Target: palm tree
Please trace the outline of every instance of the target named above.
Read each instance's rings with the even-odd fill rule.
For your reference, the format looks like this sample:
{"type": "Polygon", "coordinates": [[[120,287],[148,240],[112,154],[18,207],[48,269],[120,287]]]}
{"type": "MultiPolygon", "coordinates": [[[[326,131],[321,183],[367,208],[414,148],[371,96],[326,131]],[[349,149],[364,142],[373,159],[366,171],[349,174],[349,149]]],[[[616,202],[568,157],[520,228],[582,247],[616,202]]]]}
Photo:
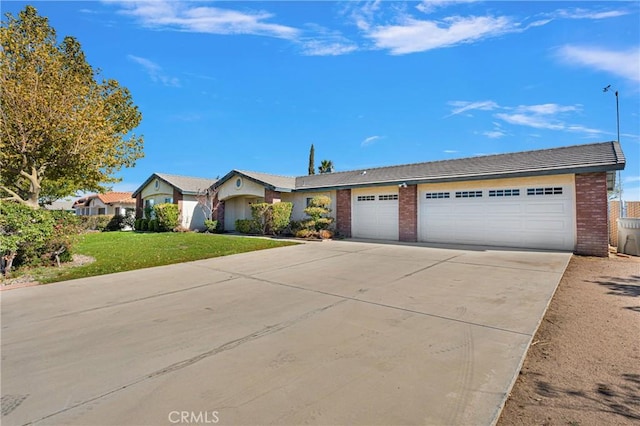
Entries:
{"type": "Polygon", "coordinates": [[[333,172],[334,167],[332,161],[330,160],[323,160],[322,159],[321,164],[318,168],[319,173],[322,174],[329,173],[333,172]]]}

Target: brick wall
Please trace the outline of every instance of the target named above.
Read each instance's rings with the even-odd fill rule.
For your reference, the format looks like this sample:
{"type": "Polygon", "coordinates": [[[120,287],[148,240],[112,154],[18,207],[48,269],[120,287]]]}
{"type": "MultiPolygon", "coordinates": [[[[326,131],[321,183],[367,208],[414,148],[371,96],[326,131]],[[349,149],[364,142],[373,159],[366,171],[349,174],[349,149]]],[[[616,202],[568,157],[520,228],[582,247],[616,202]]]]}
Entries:
{"type": "Polygon", "coordinates": [[[336,191],[336,230],[339,235],[345,237],[351,237],[351,189],[344,189],[336,191]]]}
{"type": "Polygon", "coordinates": [[[141,193],[138,193],[136,197],[136,206],[135,217],[138,219],[143,218],[144,214],[144,208],[141,193]]]}
{"type": "MultiPolygon", "coordinates": [[[[609,244],[612,246],[617,247],[618,243],[618,231],[617,220],[620,216],[620,202],[616,200],[609,201],[609,244]]],[[[640,218],[640,201],[623,201],[625,208],[625,217],[634,218],[640,218]]]]}
{"type": "Polygon", "coordinates": [[[218,199],[218,194],[216,192],[212,201],[212,220],[217,220],[219,224],[220,228],[224,230],[224,220],[225,206],[225,202],[218,199]]]}
{"type": "Polygon", "coordinates": [[[417,185],[409,185],[405,188],[400,186],[399,190],[399,240],[409,242],[417,242],[417,185]]]}
{"type": "Polygon", "coordinates": [[[607,193],[606,172],[576,174],[575,178],[576,200],[576,221],[577,235],[576,254],[596,256],[604,257],[608,256],[608,212],[607,193]]]}
{"type": "Polygon", "coordinates": [[[265,203],[267,203],[272,204],[272,203],[281,201],[281,193],[277,191],[275,191],[265,188],[265,194],[264,199],[265,197],[265,203]]]}

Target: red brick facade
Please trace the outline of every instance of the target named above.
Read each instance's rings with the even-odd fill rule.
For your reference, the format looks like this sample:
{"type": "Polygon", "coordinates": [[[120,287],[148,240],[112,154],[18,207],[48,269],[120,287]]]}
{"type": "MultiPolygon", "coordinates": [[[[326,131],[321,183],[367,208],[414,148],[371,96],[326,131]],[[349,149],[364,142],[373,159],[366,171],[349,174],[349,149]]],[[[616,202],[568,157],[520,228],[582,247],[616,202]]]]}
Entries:
{"type": "Polygon", "coordinates": [[[212,220],[217,220],[221,229],[225,229],[224,228],[225,202],[218,199],[218,194],[216,192],[212,201],[212,220]]]}
{"type": "Polygon", "coordinates": [[[143,218],[144,214],[144,209],[141,192],[140,194],[139,192],[136,197],[136,208],[135,215],[136,219],[138,219],[143,218]]]}
{"type": "Polygon", "coordinates": [[[267,203],[272,204],[272,203],[281,201],[281,193],[276,191],[275,191],[265,188],[265,194],[264,199],[265,197],[265,203],[267,203]]]}
{"type": "Polygon", "coordinates": [[[399,240],[407,242],[417,242],[417,218],[418,214],[417,209],[417,185],[409,185],[408,187],[399,187],[399,240]]]}
{"type": "Polygon", "coordinates": [[[605,257],[608,256],[608,227],[607,182],[605,172],[575,174],[576,218],[577,240],[575,254],[605,257]]]}
{"type": "Polygon", "coordinates": [[[336,230],[339,235],[343,237],[351,237],[351,190],[349,189],[336,190],[336,230]]]}

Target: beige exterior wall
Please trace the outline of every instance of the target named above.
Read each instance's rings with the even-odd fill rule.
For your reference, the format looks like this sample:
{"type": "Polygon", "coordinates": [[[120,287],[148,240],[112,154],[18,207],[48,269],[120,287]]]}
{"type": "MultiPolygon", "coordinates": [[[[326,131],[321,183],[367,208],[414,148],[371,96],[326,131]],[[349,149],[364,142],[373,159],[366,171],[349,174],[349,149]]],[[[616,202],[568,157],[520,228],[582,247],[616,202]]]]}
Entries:
{"type": "Polygon", "coordinates": [[[463,190],[469,188],[486,188],[497,189],[524,186],[533,186],[559,184],[566,184],[575,185],[574,175],[570,174],[564,175],[557,175],[530,177],[516,178],[494,179],[471,181],[436,183],[422,184],[417,186],[419,191],[437,191],[441,189],[463,190]]]}
{"type": "Polygon", "coordinates": [[[330,216],[335,218],[336,200],[336,191],[325,191],[321,192],[314,192],[292,193],[282,193],[282,202],[289,202],[293,203],[293,207],[291,216],[291,220],[297,221],[302,220],[307,218],[307,217],[303,210],[307,207],[307,199],[322,195],[330,197],[331,201],[331,205],[330,207],[331,211],[330,216]]]}
{"type": "Polygon", "coordinates": [[[141,192],[141,196],[143,201],[143,206],[145,200],[152,199],[154,200],[154,204],[164,203],[166,199],[173,199],[173,187],[167,184],[161,180],[156,178],[149,183],[141,192]]]}
{"type": "Polygon", "coordinates": [[[235,175],[218,188],[218,200],[226,200],[234,197],[243,196],[264,197],[264,186],[256,183],[242,176],[235,175]],[[238,179],[240,179],[240,186],[237,185],[238,179]]]}

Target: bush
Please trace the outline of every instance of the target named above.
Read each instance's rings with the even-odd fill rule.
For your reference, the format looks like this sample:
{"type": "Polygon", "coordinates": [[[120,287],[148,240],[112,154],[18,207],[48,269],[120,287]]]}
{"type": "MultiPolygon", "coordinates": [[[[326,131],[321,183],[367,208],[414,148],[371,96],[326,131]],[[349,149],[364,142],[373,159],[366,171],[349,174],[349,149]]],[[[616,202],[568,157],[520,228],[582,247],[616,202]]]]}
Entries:
{"type": "Polygon", "coordinates": [[[204,225],[206,229],[206,232],[212,233],[219,232],[218,225],[218,221],[216,220],[210,220],[208,219],[204,221],[204,225]]]}
{"type": "Polygon", "coordinates": [[[78,216],[80,223],[81,228],[85,231],[103,231],[107,226],[111,220],[113,216],[105,215],[93,215],[89,216],[78,216]]]}
{"type": "Polygon", "coordinates": [[[157,219],[153,219],[148,221],[148,230],[152,232],[159,232],[159,224],[157,219]]]}
{"type": "Polygon", "coordinates": [[[124,221],[124,217],[118,214],[115,214],[111,219],[106,226],[105,225],[104,231],[119,231],[124,227],[123,222],[124,221]]]}
{"type": "Polygon", "coordinates": [[[57,255],[57,260],[62,261],[72,260],[72,247],[80,230],[78,217],[66,212],[41,210],[35,210],[21,203],[0,201],[0,273],[5,275],[10,273],[12,268],[22,266],[31,266],[49,264],[57,255]]]}
{"type": "Polygon", "coordinates": [[[180,213],[177,205],[172,203],[163,203],[161,204],[154,205],[153,210],[154,210],[157,223],[157,231],[171,231],[179,225],[179,221],[180,213]]]}
{"type": "Polygon", "coordinates": [[[329,229],[335,220],[327,215],[331,212],[329,207],[331,203],[331,199],[326,196],[316,196],[310,200],[308,207],[304,211],[310,218],[296,223],[297,230],[291,229],[298,238],[311,238],[328,239],[333,237],[333,232],[329,229]]]}
{"type": "Polygon", "coordinates": [[[142,219],[140,219],[140,225],[137,229],[141,231],[148,231],[149,229],[149,220],[144,218],[142,219]]]}
{"type": "Polygon", "coordinates": [[[273,204],[265,203],[256,203],[251,205],[252,215],[254,221],[258,232],[264,235],[269,234],[280,234],[289,224],[293,204],[289,202],[278,202],[273,204]]]}
{"type": "Polygon", "coordinates": [[[275,234],[280,234],[289,226],[293,204],[289,202],[279,202],[271,205],[272,213],[271,231],[275,234]]]}
{"type": "Polygon", "coordinates": [[[248,234],[254,234],[258,232],[258,224],[256,224],[254,220],[248,219],[238,219],[235,223],[235,228],[237,232],[248,234]]]}

